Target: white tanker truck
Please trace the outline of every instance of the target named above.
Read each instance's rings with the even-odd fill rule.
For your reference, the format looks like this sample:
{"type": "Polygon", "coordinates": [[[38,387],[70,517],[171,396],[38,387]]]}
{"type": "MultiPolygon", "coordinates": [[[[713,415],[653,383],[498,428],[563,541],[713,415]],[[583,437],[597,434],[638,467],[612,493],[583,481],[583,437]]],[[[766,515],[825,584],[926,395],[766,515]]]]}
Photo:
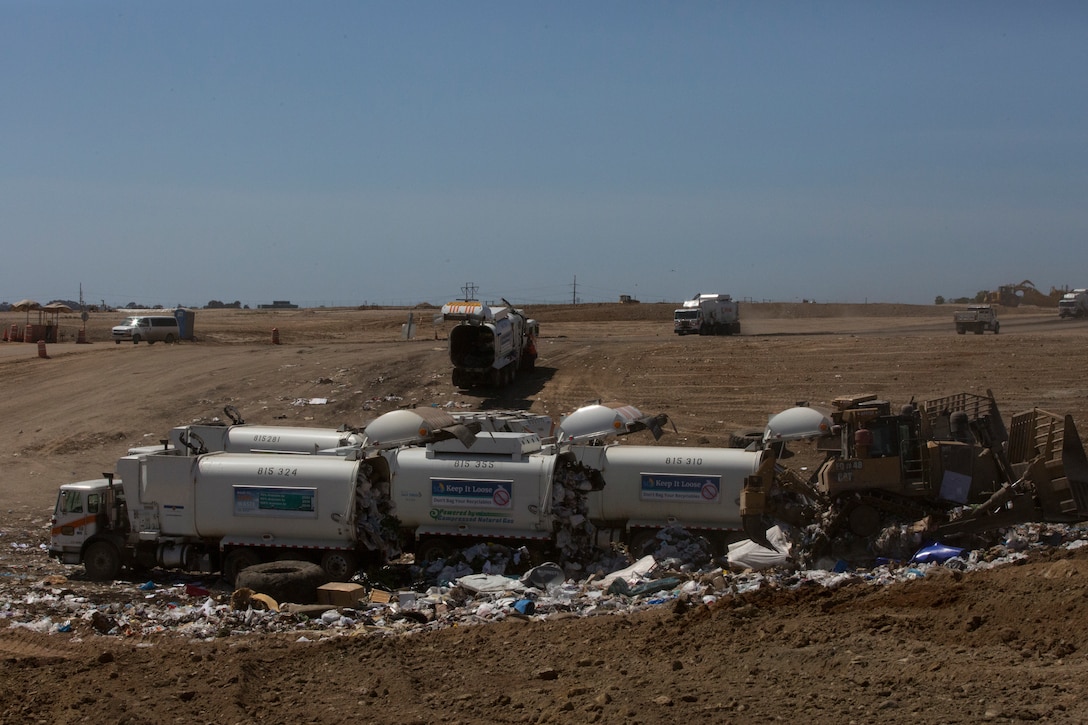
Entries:
{"type": "MultiPolygon", "coordinates": [[[[364,559],[386,560],[404,547],[414,550],[418,559],[433,560],[479,540],[501,540],[557,554],[568,561],[588,557],[594,545],[622,540],[639,549],[662,528],[679,525],[704,533],[721,547],[742,525],[738,500],[741,489],[755,477],[770,485],[764,451],[624,445],[604,441],[617,435],[648,428],[658,434],[662,417],[642,417],[635,408],[593,405],[563,419],[554,442],[529,429],[542,426],[538,416],[465,413],[461,423],[434,409],[393,411],[366,426],[364,445],[336,448],[337,455],[278,455],[267,452],[193,452],[190,446],[132,453],[118,461],[116,476],[61,486],[53,519],[50,554],[67,564],[82,564],[93,579],[114,579],[123,567],[159,567],[221,573],[229,582],[244,567],[279,557],[318,560],[332,579],[347,579],[364,559]]],[[[300,446],[300,453],[334,452],[318,443],[300,446]]],[[[288,429],[302,442],[308,430],[321,440],[321,429],[288,429]]]]}
{"type": "Polygon", "coordinates": [[[330,576],[341,580],[355,572],[360,554],[389,552],[389,537],[383,538],[384,507],[388,501],[388,480],[380,468],[381,460],[367,461],[335,456],[297,456],[220,452],[191,456],[164,451],[124,456],[118,461],[116,475],[61,486],[52,522],[50,554],[68,565],[82,563],[92,580],[115,579],[123,567],[144,568],[160,567],[198,572],[221,572],[230,583],[244,567],[275,558],[302,558],[318,560],[330,576]]]}

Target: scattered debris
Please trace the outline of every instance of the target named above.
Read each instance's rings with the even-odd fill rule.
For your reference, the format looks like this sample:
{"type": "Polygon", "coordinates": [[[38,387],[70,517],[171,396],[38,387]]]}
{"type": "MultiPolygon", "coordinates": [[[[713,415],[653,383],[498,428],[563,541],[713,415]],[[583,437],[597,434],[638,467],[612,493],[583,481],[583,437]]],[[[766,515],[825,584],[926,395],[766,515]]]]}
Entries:
{"type": "MultiPolygon", "coordinates": [[[[62,566],[47,558],[45,550],[32,541],[16,541],[3,560],[4,573],[0,580],[0,621],[11,627],[64,636],[144,637],[164,633],[199,639],[278,632],[299,632],[300,641],[316,641],[327,636],[362,635],[381,636],[500,621],[512,617],[532,620],[611,613],[622,614],[662,605],[685,608],[693,604],[707,604],[768,586],[788,590],[809,586],[883,585],[922,578],[938,567],[967,571],[992,568],[1024,560],[1030,551],[1054,548],[1070,550],[1088,546],[1088,527],[1067,525],[1026,524],[1007,530],[1000,543],[987,549],[969,550],[935,544],[919,548],[910,559],[880,561],[875,567],[859,568],[844,560],[824,560],[815,568],[799,567],[788,560],[765,568],[738,568],[742,559],[733,552],[719,561],[706,560],[694,537],[680,529],[660,538],[658,551],[634,561],[618,555],[610,561],[624,566],[574,579],[556,562],[543,563],[512,576],[505,569],[524,565],[524,551],[483,544],[459,552],[456,563],[435,562],[429,570],[405,563],[403,577],[420,579],[415,585],[384,588],[367,583],[341,587],[357,605],[280,603],[260,591],[230,589],[221,579],[212,582],[161,571],[150,581],[100,583],[61,575],[62,566]]],[[[771,531],[768,537],[788,550],[801,532],[771,531]]]]}

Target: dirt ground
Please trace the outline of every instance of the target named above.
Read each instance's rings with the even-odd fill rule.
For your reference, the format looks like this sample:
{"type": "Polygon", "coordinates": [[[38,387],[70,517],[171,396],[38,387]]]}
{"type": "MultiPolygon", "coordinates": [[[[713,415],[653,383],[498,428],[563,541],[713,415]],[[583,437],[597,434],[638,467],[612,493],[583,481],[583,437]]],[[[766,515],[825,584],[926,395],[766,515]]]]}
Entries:
{"type": "MultiPolygon", "coordinates": [[[[88,632],[41,634],[0,624],[0,722],[220,723],[338,722],[762,722],[802,718],[816,723],[1088,721],[1088,557],[1087,548],[1038,550],[1020,564],[966,573],[946,571],[888,586],[770,588],[720,599],[711,606],[673,602],[635,614],[519,620],[398,637],[352,636],[305,643],[284,635],[227,636],[204,642],[170,635],[126,638],[88,632]]],[[[804,400],[818,405],[848,394],[875,393],[896,403],[992,389],[1006,416],[1033,407],[1074,415],[1082,431],[1088,430],[1088,320],[1059,320],[1054,309],[1002,309],[1001,335],[956,335],[949,306],[744,304],[741,336],[718,338],[672,335],[670,305],[591,305],[527,308],[542,326],[536,374],[491,397],[458,392],[451,384],[442,326],[433,325],[434,308],[415,309],[416,339],[399,339],[408,310],[196,311],[194,343],[113,345],[107,330],[125,314],[92,314],[85,331],[90,344],[75,344],[79,317],[61,316],[61,342],[47,346],[45,359],[34,344],[0,342],[0,461],[5,479],[0,491],[0,592],[31,589],[55,569],[42,549],[58,484],[99,477],[128,447],[156,443],[172,426],[219,416],[229,403],[253,423],[359,427],[383,412],[412,404],[531,410],[557,416],[592,400],[626,402],[648,413],[667,413],[677,428],[660,441],[668,445],[725,446],[732,431],[764,425],[768,416],[804,400]]],[[[0,326],[23,325],[26,313],[0,313],[0,326]]]]}

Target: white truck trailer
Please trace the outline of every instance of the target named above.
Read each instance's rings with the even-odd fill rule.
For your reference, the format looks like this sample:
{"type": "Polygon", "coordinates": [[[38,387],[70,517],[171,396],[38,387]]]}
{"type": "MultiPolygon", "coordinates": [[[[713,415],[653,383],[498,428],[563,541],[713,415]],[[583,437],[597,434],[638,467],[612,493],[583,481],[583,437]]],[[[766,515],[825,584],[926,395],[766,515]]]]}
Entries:
{"type": "Polygon", "coordinates": [[[739,305],[727,294],[705,294],[701,293],[682,303],[682,307],[674,311],[674,332],[679,335],[697,334],[702,335],[727,335],[740,334],[739,305]]]}

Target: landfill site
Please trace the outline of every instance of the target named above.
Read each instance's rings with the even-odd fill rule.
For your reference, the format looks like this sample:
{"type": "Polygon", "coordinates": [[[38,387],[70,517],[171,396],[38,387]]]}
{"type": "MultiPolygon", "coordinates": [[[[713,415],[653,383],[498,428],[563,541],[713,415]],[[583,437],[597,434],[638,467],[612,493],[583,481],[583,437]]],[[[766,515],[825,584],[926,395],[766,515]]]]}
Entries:
{"type": "MultiPolygon", "coordinates": [[[[58,316],[54,343],[0,342],[0,447],[5,484],[0,490],[0,722],[760,723],[801,717],[816,723],[1088,722],[1088,466],[1081,437],[1088,437],[1088,373],[1078,359],[1088,340],[1088,322],[1046,307],[1000,307],[1000,334],[958,334],[952,305],[740,303],[739,315],[712,334],[674,334],[672,303],[525,306],[526,356],[500,374],[470,369],[453,318],[434,309],[198,309],[185,340],[115,344],[110,335],[122,313],[58,316]],[[297,533],[329,527],[322,507],[341,469],[349,479],[348,545],[323,553],[299,537],[275,555],[258,509],[267,505],[297,533]],[[194,514],[226,521],[217,535],[179,533],[186,505],[149,500],[189,485],[194,514]],[[201,513],[201,475],[234,491],[201,513]],[[250,437],[246,454],[215,447],[234,428],[250,437]],[[290,451],[285,439],[309,433],[338,441],[290,451]],[[537,506],[523,507],[525,487],[541,491],[537,506]],[[101,545],[78,538],[97,527],[101,545]]],[[[4,330],[30,318],[8,311],[0,317],[4,330]]]]}

